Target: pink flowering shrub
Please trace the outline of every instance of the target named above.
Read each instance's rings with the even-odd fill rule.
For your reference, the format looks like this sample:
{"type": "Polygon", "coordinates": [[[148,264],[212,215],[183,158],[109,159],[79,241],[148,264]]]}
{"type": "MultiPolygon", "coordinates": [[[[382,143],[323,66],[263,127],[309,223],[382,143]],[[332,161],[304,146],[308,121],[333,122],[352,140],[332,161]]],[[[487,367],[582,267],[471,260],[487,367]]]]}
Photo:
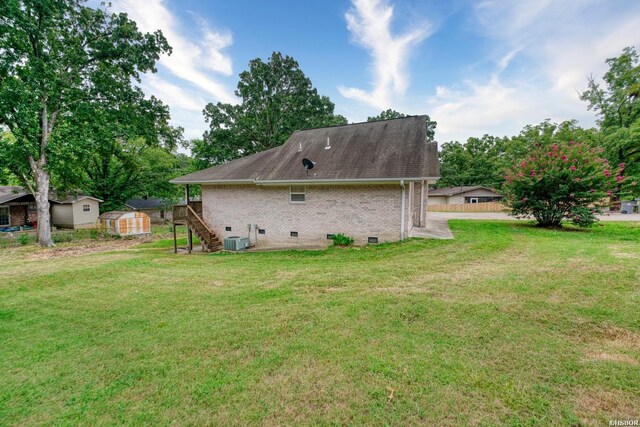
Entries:
{"type": "Polygon", "coordinates": [[[545,145],[537,145],[530,151],[525,160],[517,162],[507,171],[503,188],[507,204],[511,209],[511,214],[520,217],[530,215],[536,218],[540,226],[553,227],[560,226],[562,220],[567,219],[580,227],[590,227],[596,222],[599,203],[614,192],[623,179],[624,164],[616,166],[609,165],[607,160],[601,157],[602,151],[581,143],[571,141],[545,145]]]}

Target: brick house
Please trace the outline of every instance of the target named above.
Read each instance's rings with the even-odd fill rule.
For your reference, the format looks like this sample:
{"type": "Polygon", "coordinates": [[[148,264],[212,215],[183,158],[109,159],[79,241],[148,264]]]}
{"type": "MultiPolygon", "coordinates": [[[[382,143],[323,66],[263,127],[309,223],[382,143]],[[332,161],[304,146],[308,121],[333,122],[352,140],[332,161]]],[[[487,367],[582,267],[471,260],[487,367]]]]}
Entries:
{"type": "MultiPolygon", "coordinates": [[[[85,228],[95,226],[99,213],[99,204],[102,200],[85,195],[63,198],[50,197],[50,203],[51,225],[63,228],[85,228]]],[[[0,227],[15,227],[34,226],[37,221],[37,212],[35,199],[33,195],[20,186],[0,186],[0,227]]]]}
{"type": "Polygon", "coordinates": [[[426,116],[414,116],[397,119],[297,131],[281,146],[174,179],[172,183],[186,185],[188,201],[189,186],[201,185],[202,202],[190,202],[187,210],[174,209],[174,222],[191,215],[190,227],[202,238],[210,232],[211,250],[218,249],[221,238],[233,236],[250,237],[251,244],[266,247],[327,244],[331,234],[342,233],[354,238],[357,244],[397,241],[409,236],[413,228],[424,226],[429,184],[435,183],[439,177],[437,143],[428,141],[426,135],[426,116]]]}

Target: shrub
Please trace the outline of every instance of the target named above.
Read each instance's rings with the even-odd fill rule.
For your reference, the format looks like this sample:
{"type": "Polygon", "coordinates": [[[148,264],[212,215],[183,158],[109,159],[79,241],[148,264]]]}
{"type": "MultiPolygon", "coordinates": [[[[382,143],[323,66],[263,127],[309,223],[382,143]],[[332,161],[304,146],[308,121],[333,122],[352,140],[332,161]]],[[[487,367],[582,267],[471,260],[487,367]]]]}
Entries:
{"type": "Polygon", "coordinates": [[[597,220],[598,204],[619,188],[615,187],[623,180],[622,173],[625,165],[619,165],[616,171],[612,172],[607,160],[600,157],[602,150],[593,148],[585,144],[571,141],[545,145],[537,144],[527,158],[517,163],[508,170],[503,188],[506,198],[506,203],[511,209],[511,215],[520,216],[533,215],[540,226],[551,227],[560,226],[562,220],[566,218],[582,228],[592,226],[597,220]]]}
{"type": "Polygon", "coordinates": [[[23,233],[17,239],[19,244],[25,246],[23,245],[27,245],[29,242],[29,235],[25,233],[23,233]]]}
{"type": "Polygon", "coordinates": [[[339,233],[332,236],[332,240],[334,245],[337,246],[349,246],[353,244],[354,243],[354,239],[350,237],[346,236],[342,233],[339,233]]]}

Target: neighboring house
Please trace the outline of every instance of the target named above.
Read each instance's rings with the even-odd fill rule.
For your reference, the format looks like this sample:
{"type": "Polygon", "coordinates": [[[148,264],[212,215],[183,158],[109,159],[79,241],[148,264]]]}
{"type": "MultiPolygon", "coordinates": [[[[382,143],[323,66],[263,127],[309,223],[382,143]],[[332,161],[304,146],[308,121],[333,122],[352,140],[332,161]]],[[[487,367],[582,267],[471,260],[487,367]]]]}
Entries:
{"type": "Polygon", "coordinates": [[[21,187],[17,186],[0,186],[0,227],[13,226],[21,226],[34,224],[37,220],[37,213],[35,200],[33,196],[21,187]]]}
{"type": "Polygon", "coordinates": [[[250,237],[253,245],[257,236],[258,246],[277,246],[326,243],[334,233],[342,233],[354,238],[357,243],[396,241],[408,236],[413,227],[423,227],[425,222],[426,187],[439,179],[437,143],[428,141],[426,135],[426,115],[397,119],[297,131],[281,146],[175,179],[170,182],[190,186],[201,185],[203,202],[189,202],[195,206],[190,215],[201,214],[205,228],[214,233],[217,239],[233,236],[250,237]],[[311,170],[303,166],[304,158],[313,162],[311,170]]]}
{"type": "Polygon", "coordinates": [[[99,214],[99,205],[102,200],[86,195],[80,195],[73,197],[68,197],[64,199],[51,199],[52,219],[52,223],[55,227],[76,229],[83,228],[90,228],[95,227],[99,214]]]}
{"type": "Polygon", "coordinates": [[[455,187],[451,187],[429,190],[429,194],[428,205],[445,204],[457,204],[474,203],[497,202],[501,201],[503,196],[488,187],[480,186],[459,186],[455,187]]]}
{"type": "Polygon", "coordinates": [[[144,213],[150,218],[152,223],[163,223],[168,221],[172,221],[172,203],[162,199],[154,198],[141,198],[139,199],[130,199],[126,201],[125,205],[128,210],[136,211],[144,213]]]}
{"type": "MultiPolygon", "coordinates": [[[[52,225],[64,228],[83,228],[95,226],[99,213],[99,204],[102,200],[86,195],[73,196],[63,199],[59,199],[54,196],[50,197],[51,221],[52,225]]],[[[16,186],[0,186],[0,227],[9,226],[16,226],[35,225],[37,221],[37,211],[34,197],[22,187],[16,186]]]]}

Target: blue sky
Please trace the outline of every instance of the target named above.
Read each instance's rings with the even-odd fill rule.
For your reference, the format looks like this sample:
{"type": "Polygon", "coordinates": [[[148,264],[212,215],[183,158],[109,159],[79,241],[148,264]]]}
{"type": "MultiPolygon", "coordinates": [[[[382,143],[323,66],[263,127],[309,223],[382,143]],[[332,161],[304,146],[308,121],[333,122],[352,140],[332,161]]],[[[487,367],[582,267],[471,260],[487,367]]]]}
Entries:
{"type": "Polygon", "coordinates": [[[585,89],[589,75],[601,76],[606,70],[604,59],[618,55],[626,45],[640,48],[640,0],[480,0],[476,1],[411,0],[261,1],[239,0],[114,0],[112,9],[129,13],[143,31],[162,30],[173,48],[173,54],[160,60],[157,74],[144,76],[142,86],[147,94],[157,96],[171,107],[173,123],[184,127],[186,137],[200,137],[206,126],[201,111],[207,102],[238,102],[233,94],[239,73],[246,69],[249,60],[258,57],[265,59],[275,50],[294,57],[321,94],[329,96],[336,106],[336,112],[347,117],[350,122],[361,121],[389,107],[410,114],[429,114],[438,124],[436,139],[441,142],[456,140],[465,141],[469,136],[517,134],[524,125],[538,123],[547,118],[557,121],[575,118],[584,126],[594,125],[594,116],[577,94],[585,89]]]}

